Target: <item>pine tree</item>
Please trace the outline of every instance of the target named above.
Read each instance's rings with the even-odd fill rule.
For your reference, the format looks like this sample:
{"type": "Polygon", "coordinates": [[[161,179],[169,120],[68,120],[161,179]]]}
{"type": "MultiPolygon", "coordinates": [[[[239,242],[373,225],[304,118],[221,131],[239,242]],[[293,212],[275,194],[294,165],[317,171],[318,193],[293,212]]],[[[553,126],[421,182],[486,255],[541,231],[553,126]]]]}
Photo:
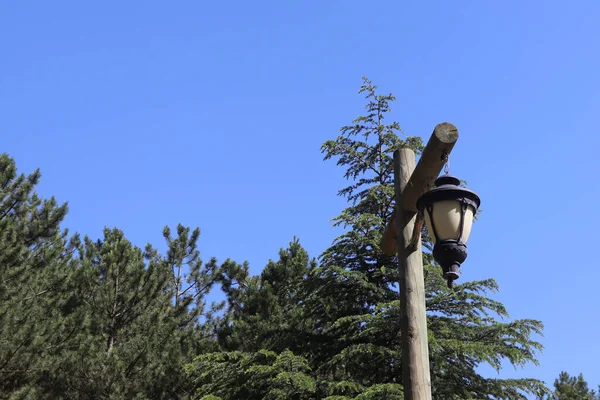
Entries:
{"type": "Polygon", "coordinates": [[[588,383],[584,378],[582,373],[577,376],[571,376],[566,372],[564,370],[554,382],[554,392],[546,397],[547,400],[600,400],[600,389],[598,392],[589,389],[588,383]]]}
{"type": "MultiPolygon", "coordinates": [[[[180,224],[177,228],[177,237],[172,237],[170,228],[165,227],[163,233],[168,249],[164,256],[154,252],[151,257],[158,263],[162,264],[169,272],[169,279],[166,286],[169,295],[173,300],[173,306],[172,313],[179,315],[178,329],[173,333],[178,335],[178,339],[187,360],[192,356],[202,352],[217,349],[217,345],[214,326],[216,322],[215,313],[221,310],[224,305],[223,301],[219,303],[213,302],[207,307],[206,299],[215,284],[217,284],[223,267],[218,265],[214,257],[206,264],[201,260],[198,245],[200,234],[199,227],[193,230],[180,224]]],[[[184,364],[180,363],[178,369],[184,364]]],[[[181,375],[179,370],[177,376],[181,375]]]]}
{"type": "Polygon", "coordinates": [[[190,234],[190,229],[179,225],[177,238],[171,238],[169,229],[165,228],[164,235],[168,245],[167,255],[160,255],[150,244],[143,250],[129,242],[121,230],[105,228],[103,239],[95,241],[86,236],[77,248],[77,258],[72,260],[71,269],[78,272],[72,289],[75,300],[74,315],[77,322],[73,333],[60,351],[52,352],[47,374],[18,393],[15,398],[87,398],[91,399],[114,398],[138,398],[171,399],[182,398],[185,394],[183,366],[213,340],[198,319],[203,315],[204,298],[211,286],[218,271],[214,261],[203,267],[197,249],[198,229],[190,234]]]}
{"type": "Polygon", "coordinates": [[[310,260],[307,252],[300,244],[299,240],[294,238],[288,248],[279,250],[279,260],[275,261],[270,260],[259,276],[249,276],[247,264],[240,265],[230,261],[223,266],[221,278],[222,288],[228,299],[229,307],[227,314],[220,324],[219,336],[222,347],[227,350],[256,351],[263,349],[279,352],[286,350],[300,350],[304,345],[297,337],[304,324],[298,307],[303,299],[302,284],[310,269],[315,267],[315,260],[310,260]]]}
{"type": "Polygon", "coordinates": [[[286,249],[280,249],[278,261],[270,261],[259,276],[249,276],[247,262],[240,265],[228,259],[220,269],[221,287],[227,298],[228,310],[218,322],[217,333],[222,350],[198,356],[186,369],[190,384],[199,399],[315,399],[316,382],[309,372],[308,362],[304,357],[295,355],[294,351],[305,351],[303,337],[304,323],[299,306],[303,300],[302,283],[311,268],[316,267],[296,237],[286,249]]]}
{"type": "Polygon", "coordinates": [[[169,301],[163,290],[163,283],[168,275],[156,265],[146,265],[143,252],[127,241],[121,231],[105,229],[103,240],[94,241],[87,236],[79,247],[79,266],[80,276],[78,294],[80,306],[78,310],[81,320],[81,324],[70,347],[58,361],[60,374],[54,374],[53,385],[64,390],[63,395],[70,398],[104,398],[115,395],[124,398],[144,389],[144,384],[139,379],[139,373],[150,361],[148,357],[149,347],[156,345],[162,328],[157,325],[164,316],[161,312],[169,301]]]}
{"type": "MultiPolygon", "coordinates": [[[[398,138],[402,131],[397,123],[384,123],[394,96],[377,94],[376,87],[365,78],[360,93],[367,93],[367,115],[355,119],[353,124],[342,128],[342,133],[337,139],[326,142],[322,148],[326,159],[337,157],[338,164],[347,167],[345,176],[352,182],[338,193],[347,198],[350,204],[334,222],[348,228],[323,255],[321,268],[312,275],[317,278],[314,304],[321,326],[317,328],[340,343],[336,346],[331,346],[320,354],[317,365],[320,371],[338,379],[358,381],[365,386],[382,383],[401,384],[400,344],[398,331],[399,311],[397,288],[396,260],[382,255],[378,247],[386,223],[393,210],[393,178],[391,152],[403,145],[418,151],[423,147],[420,139],[412,137],[398,138]]],[[[498,290],[494,280],[462,283],[452,291],[444,286],[439,267],[432,265],[431,255],[424,255],[433,393],[435,399],[499,398],[512,399],[524,398],[523,393],[536,393],[543,390],[541,382],[529,379],[509,380],[484,378],[475,371],[480,363],[487,363],[499,369],[502,360],[507,360],[514,365],[524,365],[529,362],[537,363],[535,356],[542,346],[531,337],[541,333],[542,323],[533,320],[501,321],[509,317],[503,305],[487,297],[488,293],[498,290]]]]}
{"type": "Polygon", "coordinates": [[[61,347],[72,331],[71,326],[72,299],[66,290],[72,277],[68,265],[72,248],[67,239],[68,233],[59,227],[67,212],[67,204],[59,205],[54,198],[43,199],[34,191],[41,177],[39,169],[29,175],[18,174],[14,160],[4,153],[0,157],[0,397],[7,397],[12,393],[26,388],[34,380],[42,376],[48,361],[48,351],[61,347]]]}

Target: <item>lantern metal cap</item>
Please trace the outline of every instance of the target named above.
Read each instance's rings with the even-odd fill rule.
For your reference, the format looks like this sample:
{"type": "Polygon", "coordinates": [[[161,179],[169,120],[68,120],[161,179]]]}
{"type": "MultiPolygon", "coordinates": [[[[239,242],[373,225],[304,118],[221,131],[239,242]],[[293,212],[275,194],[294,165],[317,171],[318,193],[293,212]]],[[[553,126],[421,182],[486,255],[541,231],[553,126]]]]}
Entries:
{"type": "Polygon", "coordinates": [[[438,201],[451,200],[464,200],[472,205],[477,210],[479,207],[481,202],[479,196],[474,192],[468,189],[459,186],[461,181],[453,175],[446,174],[437,178],[434,183],[435,187],[422,195],[417,202],[417,209],[422,212],[427,205],[438,201]]]}

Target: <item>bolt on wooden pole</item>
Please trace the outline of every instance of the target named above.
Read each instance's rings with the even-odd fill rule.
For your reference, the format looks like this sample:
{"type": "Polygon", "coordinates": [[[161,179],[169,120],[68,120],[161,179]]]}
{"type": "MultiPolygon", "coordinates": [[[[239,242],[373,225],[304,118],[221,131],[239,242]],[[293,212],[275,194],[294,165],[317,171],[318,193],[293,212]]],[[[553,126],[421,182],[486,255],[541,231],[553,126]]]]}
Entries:
{"type": "Polygon", "coordinates": [[[458,131],[455,126],[449,123],[441,123],[436,126],[432,135],[421,155],[418,163],[415,168],[415,152],[405,148],[395,151],[394,157],[395,210],[386,228],[380,247],[385,254],[398,256],[400,272],[400,283],[401,331],[404,397],[407,400],[431,400],[431,386],[429,365],[428,342],[421,239],[420,231],[421,225],[416,206],[417,199],[430,188],[443,167],[458,138],[458,131]]]}

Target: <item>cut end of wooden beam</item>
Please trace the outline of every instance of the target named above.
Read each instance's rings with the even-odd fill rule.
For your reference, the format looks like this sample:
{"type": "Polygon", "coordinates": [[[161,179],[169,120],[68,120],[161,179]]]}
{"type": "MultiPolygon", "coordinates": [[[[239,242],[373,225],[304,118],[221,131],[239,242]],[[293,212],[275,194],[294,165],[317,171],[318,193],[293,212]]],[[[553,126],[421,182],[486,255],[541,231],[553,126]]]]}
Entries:
{"type": "Polygon", "coordinates": [[[459,135],[456,126],[448,122],[444,122],[437,125],[434,130],[434,135],[443,143],[455,143],[457,140],[459,135]]]}

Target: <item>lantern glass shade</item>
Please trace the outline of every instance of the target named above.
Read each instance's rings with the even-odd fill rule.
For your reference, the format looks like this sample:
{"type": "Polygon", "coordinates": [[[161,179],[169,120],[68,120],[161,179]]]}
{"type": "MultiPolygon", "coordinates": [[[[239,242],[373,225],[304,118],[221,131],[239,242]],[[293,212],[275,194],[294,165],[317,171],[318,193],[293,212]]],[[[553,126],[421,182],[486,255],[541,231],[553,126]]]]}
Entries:
{"type": "Polygon", "coordinates": [[[470,234],[473,222],[475,211],[474,207],[470,205],[467,206],[463,217],[463,202],[456,200],[445,200],[441,201],[437,201],[425,210],[424,215],[427,227],[434,244],[439,240],[458,240],[466,244],[470,234]],[[459,237],[461,229],[461,219],[463,224],[462,231],[462,235],[459,237]],[[434,226],[432,224],[432,217],[433,218],[434,226]]]}

